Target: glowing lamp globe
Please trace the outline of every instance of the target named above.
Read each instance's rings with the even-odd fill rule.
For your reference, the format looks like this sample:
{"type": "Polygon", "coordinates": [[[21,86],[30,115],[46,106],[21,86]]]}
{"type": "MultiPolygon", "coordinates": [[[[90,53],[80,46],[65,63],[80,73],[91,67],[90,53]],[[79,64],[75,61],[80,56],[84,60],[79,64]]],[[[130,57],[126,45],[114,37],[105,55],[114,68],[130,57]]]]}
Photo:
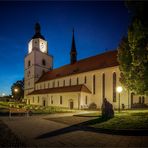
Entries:
{"type": "Polygon", "coordinates": [[[119,85],[116,89],[117,92],[120,93],[122,92],[123,88],[120,86],[119,85]]]}
{"type": "Polygon", "coordinates": [[[16,88],[13,90],[16,92],[18,92],[18,89],[16,88]]]}

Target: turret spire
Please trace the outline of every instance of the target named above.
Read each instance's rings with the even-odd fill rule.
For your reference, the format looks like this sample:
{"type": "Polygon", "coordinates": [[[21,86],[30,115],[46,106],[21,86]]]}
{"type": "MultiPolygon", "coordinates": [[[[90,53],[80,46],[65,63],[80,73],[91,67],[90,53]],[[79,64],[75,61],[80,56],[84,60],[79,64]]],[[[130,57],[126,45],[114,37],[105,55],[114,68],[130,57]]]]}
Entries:
{"type": "Polygon", "coordinates": [[[75,64],[73,63],[77,62],[77,54],[75,42],[74,32],[74,28],[73,28],[72,41],[71,50],[70,55],[71,59],[69,60],[71,60],[71,64],[75,64]]]}
{"type": "Polygon", "coordinates": [[[35,28],[35,34],[32,38],[32,39],[39,38],[44,39],[44,40],[46,39],[42,36],[40,30],[41,32],[41,28],[39,23],[37,22],[35,25],[34,30],[35,28]]]}

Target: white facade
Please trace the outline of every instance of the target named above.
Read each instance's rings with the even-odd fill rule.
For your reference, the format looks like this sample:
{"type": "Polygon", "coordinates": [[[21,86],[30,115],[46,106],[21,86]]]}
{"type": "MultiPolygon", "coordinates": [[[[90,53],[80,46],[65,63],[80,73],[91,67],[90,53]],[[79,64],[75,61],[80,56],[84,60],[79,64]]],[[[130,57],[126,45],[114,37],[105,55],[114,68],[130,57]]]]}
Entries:
{"type": "MultiPolygon", "coordinates": [[[[27,103],[29,104],[45,106],[58,106],[63,107],[80,109],[87,108],[94,102],[99,110],[102,104],[103,98],[107,98],[108,101],[113,104],[113,106],[116,110],[119,106],[119,95],[116,91],[116,87],[121,85],[119,81],[120,75],[120,71],[118,66],[109,67],[80,73],[73,74],[61,77],[58,77],[50,80],[46,80],[42,82],[37,82],[44,72],[52,70],[52,56],[48,55],[48,50],[47,41],[39,38],[35,38],[30,41],[28,45],[28,54],[25,58],[25,99],[27,99],[27,103]],[[43,94],[44,93],[28,94],[34,91],[44,90],[52,88],[66,87],[67,86],[72,87],[70,86],[85,85],[90,92],[85,92],[80,90],[72,92],[51,92],[43,94]]],[[[120,95],[120,108],[124,103],[125,108],[131,108],[131,104],[138,103],[140,98],[141,104],[142,103],[148,104],[148,99],[145,95],[139,98],[141,96],[136,96],[132,97],[131,93],[127,91],[124,87],[120,95]]]]}
{"type": "Polygon", "coordinates": [[[35,82],[40,78],[42,74],[52,69],[53,65],[52,60],[52,56],[48,55],[48,48],[47,41],[43,40],[44,39],[36,38],[38,39],[33,39],[29,42],[28,47],[28,54],[25,58],[25,92],[25,96],[29,93],[35,90],[35,82]]]}

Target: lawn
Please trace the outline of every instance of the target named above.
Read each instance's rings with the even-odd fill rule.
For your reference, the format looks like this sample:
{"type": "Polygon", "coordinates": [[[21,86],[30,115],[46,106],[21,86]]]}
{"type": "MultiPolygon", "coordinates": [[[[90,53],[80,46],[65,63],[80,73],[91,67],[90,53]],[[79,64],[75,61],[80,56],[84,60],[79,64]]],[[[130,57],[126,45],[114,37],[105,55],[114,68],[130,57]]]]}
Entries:
{"type": "Polygon", "coordinates": [[[35,105],[28,105],[20,103],[14,102],[1,102],[0,100],[0,115],[7,115],[9,112],[9,108],[10,106],[16,108],[25,108],[32,112],[34,114],[45,114],[60,113],[66,113],[75,112],[78,110],[71,110],[67,108],[52,106],[47,106],[47,107],[35,105]]]}
{"type": "MultiPolygon", "coordinates": [[[[95,120],[91,120],[86,124],[89,126],[96,128],[111,129],[116,130],[137,129],[137,130],[140,129],[148,129],[148,110],[130,110],[126,111],[123,111],[119,113],[117,112],[115,112],[115,117],[111,119],[107,120],[102,119],[100,115],[99,114],[98,112],[98,118],[94,119],[95,120]]],[[[92,116],[91,114],[90,116],[92,116]]]]}

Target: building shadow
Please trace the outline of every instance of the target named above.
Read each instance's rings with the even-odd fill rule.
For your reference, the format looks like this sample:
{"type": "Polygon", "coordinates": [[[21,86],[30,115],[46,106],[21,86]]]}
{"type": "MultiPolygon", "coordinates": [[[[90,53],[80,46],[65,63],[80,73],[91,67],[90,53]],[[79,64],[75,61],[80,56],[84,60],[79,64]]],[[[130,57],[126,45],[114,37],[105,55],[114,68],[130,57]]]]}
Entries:
{"type": "Polygon", "coordinates": [[[99,133],[110,134],[114,135],[118,135],[135,136],[147,136],[148,134],[148,130],[116,130],[106,129],[96,128],[88,126],[89,125],[93,125],[97,123],[101,123],[111,119],[106,119],[99,117],[99,118],[91,120],[84,122],[78,124],[72,125],[68,127],[60,129],[50,132],[45,133],[35,138],[37,139],[41,139],[53,137],[68,133],[76,131],[85,131],[99,133]]]}

